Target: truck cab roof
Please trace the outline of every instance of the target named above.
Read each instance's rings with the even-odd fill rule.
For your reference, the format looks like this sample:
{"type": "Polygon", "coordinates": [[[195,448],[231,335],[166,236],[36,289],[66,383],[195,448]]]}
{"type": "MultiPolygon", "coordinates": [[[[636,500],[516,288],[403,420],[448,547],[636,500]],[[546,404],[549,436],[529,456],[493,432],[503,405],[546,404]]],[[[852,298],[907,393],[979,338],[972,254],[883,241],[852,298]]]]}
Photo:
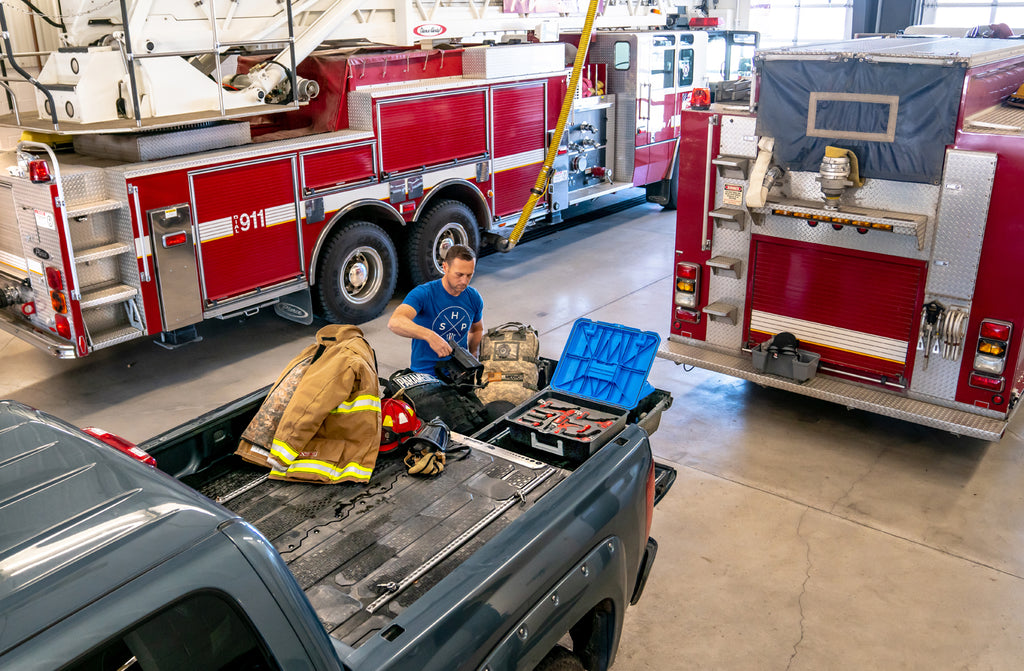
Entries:
{"type": "Polygon", "coordinates": [[[227,510],[176,484],[172,478],[113,449],[73,427],[39,411],[14,401],[0,401],[0,624],[0,654],[39,631],[95,601],[103,595],[214,533],[223,522],[234,518],[227,510]]]}

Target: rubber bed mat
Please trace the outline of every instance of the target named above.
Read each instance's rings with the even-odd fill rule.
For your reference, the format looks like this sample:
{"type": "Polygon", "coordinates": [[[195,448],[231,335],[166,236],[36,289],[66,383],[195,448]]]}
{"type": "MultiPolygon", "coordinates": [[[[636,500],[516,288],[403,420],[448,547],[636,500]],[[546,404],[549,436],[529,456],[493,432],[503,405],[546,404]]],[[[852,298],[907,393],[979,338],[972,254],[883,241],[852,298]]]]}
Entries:
{"type": "Polygon", "coordinates": [[[465,459],[450,458],[443,473],[433,478],[410,477],[398,457],[380,458],[368,484],[315,485],[268,480],[265,471],[234,458],[183,480],[208,497],[218,501],[254,525],[274,544],[303,588],[328,632],[354,648],[388,625],[400,613],[568,475],[566,471],[466,438],[475,446],[465,459]],[[529,490],[521,502],[517,491],[529,490]]]}

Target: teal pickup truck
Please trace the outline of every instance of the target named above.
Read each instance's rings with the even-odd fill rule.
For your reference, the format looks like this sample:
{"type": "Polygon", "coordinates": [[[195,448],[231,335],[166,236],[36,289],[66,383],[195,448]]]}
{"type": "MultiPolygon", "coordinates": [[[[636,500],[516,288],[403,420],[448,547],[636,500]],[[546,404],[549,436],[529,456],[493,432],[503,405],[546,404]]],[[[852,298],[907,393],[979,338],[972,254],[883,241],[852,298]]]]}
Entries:
{"type": "Polygon", "coordinates": [[[609,669],[615,657],[626,607],[639,599],[658,546],[648,535],[655,502],[670,486],[676,472],[654,463],[648,439],[672,398],[654,389],[624,414],[624,427],[583,461],[570,460],[516,441],[501,418],[469,436],[453,434],[454,443],[472,448],[433,479],[409,477],[399,459],[380,460],[369,485],[313,485],[273,481],[232,454],[240,434],[263,400],[266,388],[138,445],[156,460],[155,468],[60,420],[13,401],[0,402],[0,668],[20,671],[397,670],[609,669]]]}

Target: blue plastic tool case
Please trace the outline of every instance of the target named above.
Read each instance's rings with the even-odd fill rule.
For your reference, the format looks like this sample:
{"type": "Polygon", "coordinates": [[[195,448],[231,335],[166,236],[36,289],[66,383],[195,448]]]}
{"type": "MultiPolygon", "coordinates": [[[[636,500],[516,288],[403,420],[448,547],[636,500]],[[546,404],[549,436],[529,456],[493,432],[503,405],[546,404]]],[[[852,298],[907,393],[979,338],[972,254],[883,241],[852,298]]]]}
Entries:
{"type": "Polygon", "coordinates": [[[540,392],[514,410],[504,421],[512,438],[521,444],[576,461],[583,461],[619,433],[625,425],[629,412],[641,399],[654,390],[647,378],[660,342],[660,336],[656,333],[588,319],[578,319],[573,326],[548,388],[540,392]],[[567,404],[580,407],[579,417],[572,420],[576,426],[583,426],[591,416],[614,416],[614,422],[603,421],[600,433],[577,438],[571,430],[557,430],[559,425],[527,420],[550,405],[563,406],[567,404]]]}

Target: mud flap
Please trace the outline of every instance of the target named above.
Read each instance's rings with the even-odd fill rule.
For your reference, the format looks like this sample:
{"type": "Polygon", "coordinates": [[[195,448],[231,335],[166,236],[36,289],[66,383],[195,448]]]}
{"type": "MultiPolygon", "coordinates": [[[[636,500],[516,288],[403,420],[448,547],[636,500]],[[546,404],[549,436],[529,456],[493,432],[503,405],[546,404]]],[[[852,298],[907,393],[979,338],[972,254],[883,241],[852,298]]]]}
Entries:
{"type": "Polygon", "coordinates": [[[651,567],[653,564],[657,553],[658,545],[654,538],[649,537],[647,543],[643,557],[639,568],[636,583],[630,601],[630,605],[636,605],[641,597],[648,578],[651,567]]]}
{"type": "Polygon", "coordinates": [[[305,325],[310,325],[313,321],[313,316],[312,301],[309,289],[306,288],[281,297],[278,303],[274,304],[274,310],[277,315],[288,320],[305,325]]]}

